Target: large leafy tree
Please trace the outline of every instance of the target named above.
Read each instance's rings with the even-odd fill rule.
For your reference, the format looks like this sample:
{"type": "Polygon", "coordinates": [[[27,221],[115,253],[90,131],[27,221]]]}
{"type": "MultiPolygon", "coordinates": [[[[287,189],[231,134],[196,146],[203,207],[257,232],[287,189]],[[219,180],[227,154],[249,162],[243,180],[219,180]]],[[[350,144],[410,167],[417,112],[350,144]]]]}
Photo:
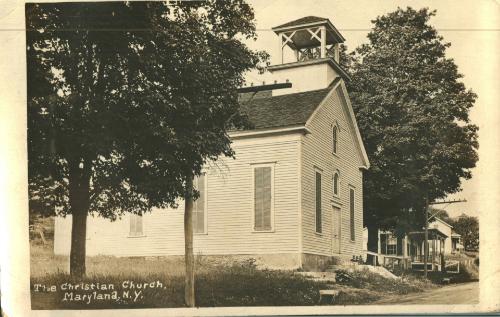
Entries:
{"type": "Polygon", "coordinates": [[[257,66],[267,54],[249,50],[241,41],[256,37],[252,9],[242,0],[228,1],[208,1],[182,2],[174,7],[161,2],[48,3],[26,5],[28,61],[28,114],[29,193],[32,209],[72,216],[70,272],[73,276],[85,275],[85,250],[86,224],[88,213],[114,219],[126,212],[139,214],[158,207],[174,206],[177,197],[196,198],[191,178],[199,173],[203,164],[222,155],[233,156],[227,130],[243,126],[246,122],[239,112],[236,88],[242,85],[244,72],[257,66]]]}
{"type": "Polygon", "coordinates": [[[446,50],[449,46],[429,23],[429,19],[435,15],[435,11],[399,8],[395,11],[378,17],[373,21],[374,27],[368,35],[368,43],[360,46],[343,64],[351,70],[350,94],[365,146],[372,166],[364,175],[364,221],[369,230],[369,250],[376,250],[377,240],[376,229],[398,229],[402,232],[407,228],[423,226],[425,202],[437,199],[460,190],[461,180],[469,178],[478,158],[477,126],[470,123],[469,112],[477,96],[460,81],[461,76],[453,60],[446,57],[446,50]]]}
{"type": "Polygon", "coordinates": [[[454,231],[461,235],[465,249],[469,251],[479,251],[479,223],[477,217],[469,216],[463,214],[457,218],[453,223],[453,227],[454,231]]]}

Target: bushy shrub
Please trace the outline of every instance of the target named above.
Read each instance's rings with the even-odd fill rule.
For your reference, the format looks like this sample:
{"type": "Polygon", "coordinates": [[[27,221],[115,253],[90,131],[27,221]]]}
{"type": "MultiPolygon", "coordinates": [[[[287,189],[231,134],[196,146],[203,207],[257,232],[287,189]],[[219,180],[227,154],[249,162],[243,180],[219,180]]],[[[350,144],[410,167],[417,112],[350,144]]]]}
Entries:
{"type": "Polygon", "coordinates": [[[387,293],[404,294],[422,291],[433,286],[430,283],[410,276],[401,276],[401,278],[395,279],[389,279],[368,270],[363,270],[351,272],[348,272],[344,270],[337,270],[336,274],[347,274],[352,277],[349,279],[338,280],[339,285],[340,284],[357,288],[370,290],[387,293]]]}
{"type": "Polygon", "coordinates": [[[319,297],[319,289],[327,288],[326,284],[309,280],[301,276],[294,275],[293,272],[287,271],[261,270],[256,269],[254,263],[250,262],[232,265],[231,267],[221,267],[221,271],[199,275],[196,280],[197,286],[196,298],[197,302],[200,306],[270,306],[293,305],[313,305],[318,303],[319,297]]]}

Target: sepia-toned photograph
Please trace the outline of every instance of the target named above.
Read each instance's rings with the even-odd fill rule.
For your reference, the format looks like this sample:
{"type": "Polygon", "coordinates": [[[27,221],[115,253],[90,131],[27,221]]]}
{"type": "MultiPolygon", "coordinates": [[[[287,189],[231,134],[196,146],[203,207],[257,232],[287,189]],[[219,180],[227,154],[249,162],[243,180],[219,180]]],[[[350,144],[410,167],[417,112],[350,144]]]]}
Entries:
{"type": "Polygon", "coordinates": [[[463,19],[478,12],[476,3],[463,1],[455,9],[450,1],[379,1],[377,6],[365,1],[206,0],[186,1],[30,2],[24,4],[26,79],[27,221],[25,228],[29,237],[29,293],[31,310],[94,310],[155,308],[294,307],[343,307],[347,306],[480,305],[480,251],[480,228],[484,213],[481,176],[487,172],[482,164],[485,109],[492,105],[491,88],[477,69],[497,52],[479,49],[481,42],[498,36],[498,27],[479,18],[463,19]]]}

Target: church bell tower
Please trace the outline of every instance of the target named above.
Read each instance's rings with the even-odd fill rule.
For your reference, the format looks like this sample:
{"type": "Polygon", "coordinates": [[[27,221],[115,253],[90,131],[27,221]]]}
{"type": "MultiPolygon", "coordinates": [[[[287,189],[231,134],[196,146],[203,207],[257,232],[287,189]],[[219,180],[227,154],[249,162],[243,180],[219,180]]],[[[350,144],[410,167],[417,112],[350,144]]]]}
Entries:
{"type": "Polygon", "coordinates": [[[268,69],[279,82],[290,82],[293,87],[284,89],[274,90],[272,95],[279,95],[327,88],[336,77],[341,77],[345,80],[349,80],[349,76],[341,67],[339,61],[339,45],[345,41],[343,37],[330,21],[329,19],[311,16],[309,16],[283,24],[272,29],[278,36],[280,47],[280,63],[275,65],[269,66],[268,69]]]}

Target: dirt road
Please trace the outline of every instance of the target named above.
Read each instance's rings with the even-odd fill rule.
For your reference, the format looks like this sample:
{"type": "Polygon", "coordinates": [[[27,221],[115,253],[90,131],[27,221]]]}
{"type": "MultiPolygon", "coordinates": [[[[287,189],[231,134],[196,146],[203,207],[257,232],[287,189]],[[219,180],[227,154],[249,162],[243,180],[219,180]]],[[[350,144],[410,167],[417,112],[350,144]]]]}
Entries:
{"type": "Polygon", "coordinates": [[[468,283],[455,284],[441,287],[436,289],[408,295],[404,295],[385,298],[371,304],[419,304],[423,305],[444,304],[475,304],[479,303],[479,282],[472,282],[468,283]]]}

